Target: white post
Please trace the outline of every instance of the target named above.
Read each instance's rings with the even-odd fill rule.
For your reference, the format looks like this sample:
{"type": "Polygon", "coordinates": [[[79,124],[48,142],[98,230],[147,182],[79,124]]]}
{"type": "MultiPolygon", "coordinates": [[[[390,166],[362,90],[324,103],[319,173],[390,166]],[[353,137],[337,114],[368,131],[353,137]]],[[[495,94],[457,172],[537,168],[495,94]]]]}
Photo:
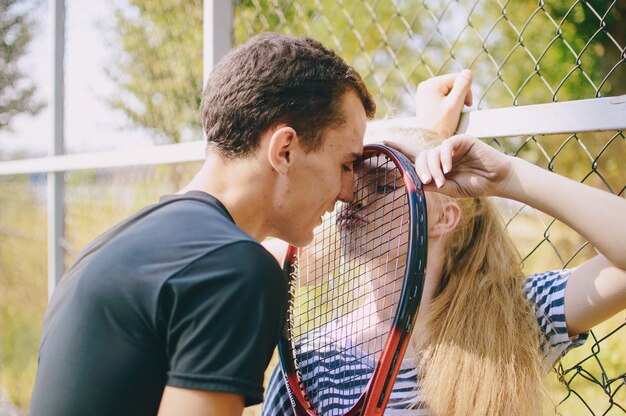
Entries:
{"type": "Polygon", "coordinates": [[[205,84],[211,71],[219,60],[231,50],[233,42],[234,0],[205,0],[203,4],[203,83],[205,84]]]}
{"type": "MultiPolygon", "coordinates": [[[[50,143],[49,155],[54,156],[64,154],[64,60],[65,38],[65,0],[49,0],[50,31],[52,40],[52,90],[49,102],[52,116],[52,139],[50,143]]],[[[64,238],[64,172],[48,173],[48,191],[47,195],[48,217],[48,293],[49,299],[65,271],[64,263],[65,251],[62,243],[64,238]]]]}

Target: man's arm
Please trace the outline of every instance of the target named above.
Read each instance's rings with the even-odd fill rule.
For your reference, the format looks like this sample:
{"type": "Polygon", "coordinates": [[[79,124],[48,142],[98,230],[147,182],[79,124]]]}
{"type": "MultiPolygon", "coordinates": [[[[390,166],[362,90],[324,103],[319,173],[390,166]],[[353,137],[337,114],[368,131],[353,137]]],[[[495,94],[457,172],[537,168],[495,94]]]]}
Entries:
{"type": "Polygon", "coordinates": [[[187,389],[166,386],[162,398],[158,414],[160,416],[175,416],[179,415],[194,416],[216,415],[233,416],[239,416],[243,413],[244,403],[243,396],[235,394],[228,393],[187,389]]]}

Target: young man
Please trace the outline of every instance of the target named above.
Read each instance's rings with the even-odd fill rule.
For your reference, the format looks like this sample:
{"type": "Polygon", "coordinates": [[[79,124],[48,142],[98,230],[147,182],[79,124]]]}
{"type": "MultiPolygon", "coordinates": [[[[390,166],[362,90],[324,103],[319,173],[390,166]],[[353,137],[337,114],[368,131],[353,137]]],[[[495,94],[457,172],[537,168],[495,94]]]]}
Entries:
{"type": "Polygon", "coordinates": [[[56,289],[45,316],[37,377],[31,405],[31,415],[152,415],[241,414],[243,407],[262,401],[262,378],[283,322],[286,300],[286,281],[277,263],[258,242],[271,235],[300,246],[308,243],[322,215],[334,208],[336,201],[352,199],[352,164],[361,154],[367,117],[372,117],[376,108],[358,73],[332,52],[314,40],[265,33],[232,52],[216,67],[205,88],[201,108],[203,127],[208,141],[206,161],[196,176],[178,195],[168,196],[106,232],[85,248],[56,289]]]}

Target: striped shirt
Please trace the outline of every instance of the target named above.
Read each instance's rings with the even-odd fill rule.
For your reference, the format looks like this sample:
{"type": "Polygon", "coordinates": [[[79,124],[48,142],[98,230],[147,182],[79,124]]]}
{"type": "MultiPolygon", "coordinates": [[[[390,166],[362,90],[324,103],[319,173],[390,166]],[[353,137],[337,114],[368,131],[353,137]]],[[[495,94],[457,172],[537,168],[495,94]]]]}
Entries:
{"type": "MultiPolygon", "coordinates": [[[[313,392],[324,391],[319,396],[315,394],[311,396],[312,402],[322,415],[342,415],[355,404],[370,379],[375,363],[355,346],[349,345],[338,346],[335,340],[328,338],[333,336],[329,334],[326,338],[310,337],[316,341],[299,345],[300,369],[309,384],[307,390],[313,392]],[[321,356],[327,357],[323,368],[316,364],[321,356]]],[[[570,274],[570,270],[556,270],[529,276],[525,281],[524,292],[526,296],[535,306],[535,312],[543,337],[541,346],[546,358],[547,369],[552,367],[557,360],[570,349],[581,345],[586,341],[588,334],[584,333],[572,339],[567,333],[564,311],[564,296],[566,284],[570,274]]],[[[421,396],[420,382],[417,377],[416,362],[412,357],[403,360],[385,412],[386,416],[398,416],[409,413],[406,409],[410,406],[415,406],[416,398],[421,396]]],[[[262,411],[263,416],[294,415],[279,364],[272,373],[262,411]]],[[[410,415],[427,415],[427,409],[410,409],[410,415]]]]}

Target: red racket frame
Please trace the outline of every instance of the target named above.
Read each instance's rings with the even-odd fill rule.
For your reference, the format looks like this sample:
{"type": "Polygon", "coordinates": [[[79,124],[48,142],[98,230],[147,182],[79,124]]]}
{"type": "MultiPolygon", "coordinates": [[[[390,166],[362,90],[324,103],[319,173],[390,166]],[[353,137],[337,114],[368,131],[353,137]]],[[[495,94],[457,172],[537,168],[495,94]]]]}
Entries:
{"type": "MultiPolygon", "coordinates": [[[[425,272],[427,248],[427,222],[425,197],[421,182],[415,172],[413,164],[402,154],[384,145],[369,145],[364,147],[363,160],[380,155],[384,155],[390,158],[401,172],[410,207],[409,212],[410,220],[407,263],[401,295],[396,313],[382,353],[371,378],[364,392],[352,408],[344,416],[370,416],[383,415],[412,332],[422,294],[425,272]]],[[[300,388],[300,380],[291,357],[291,344],[289,340],[289,322],[286,322],[278,347],[283,373],[292,405],[296,416],[319,416],[317,410],[312,407],[304,392],[300,388]]],[[[298,257],[298,248],[289,245],[283,266],[284,271],[291,277],[293,272],[293,267],[298,257]]]]}

